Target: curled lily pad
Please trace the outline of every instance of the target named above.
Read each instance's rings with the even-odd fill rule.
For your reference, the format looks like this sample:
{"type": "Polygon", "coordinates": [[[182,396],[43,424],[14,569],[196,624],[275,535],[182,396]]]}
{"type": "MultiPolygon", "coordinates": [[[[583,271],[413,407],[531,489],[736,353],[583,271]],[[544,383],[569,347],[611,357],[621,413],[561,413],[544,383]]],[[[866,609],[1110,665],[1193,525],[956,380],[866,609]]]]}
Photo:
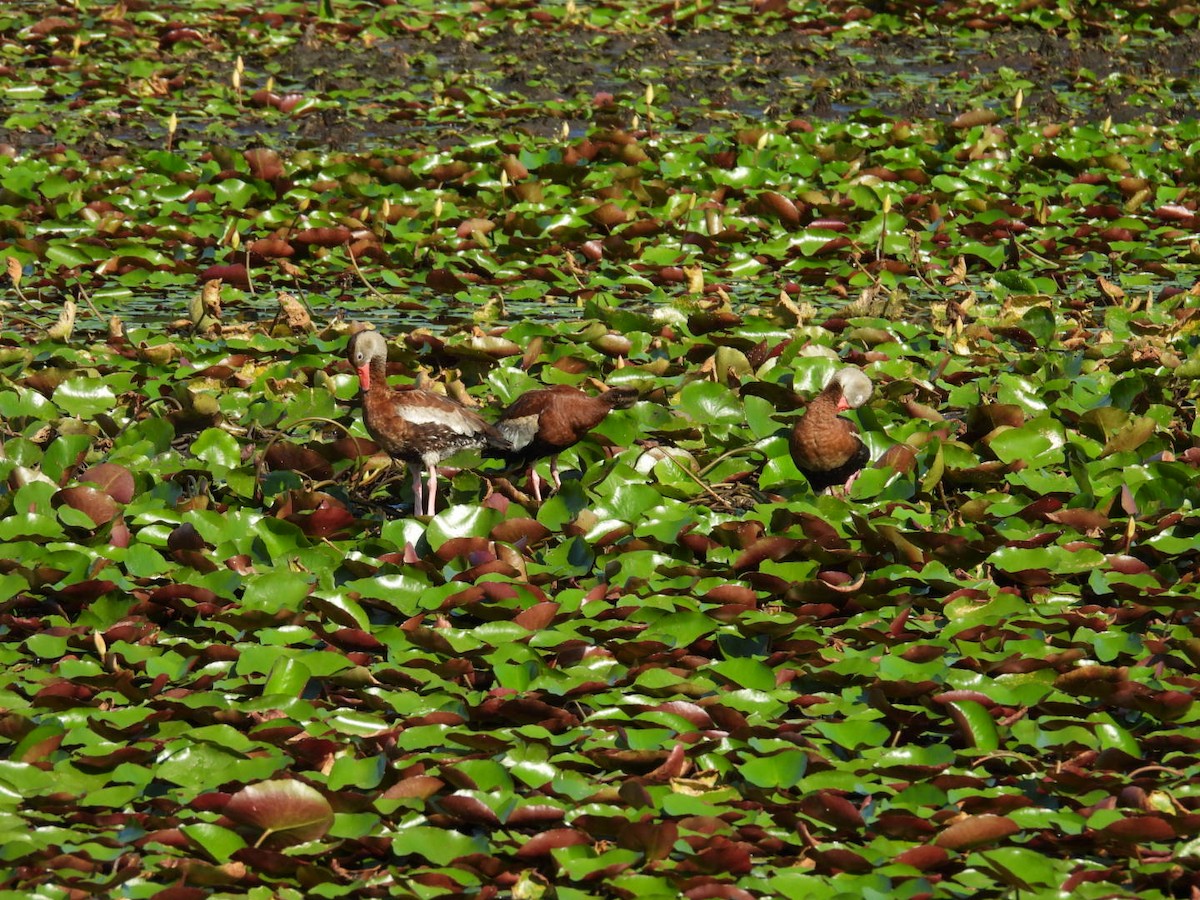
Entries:
{"type": "Polygon", "coordinates": [[[936,838],[935,845],[951,850],[963,850],[993,844],[1019,831],[1019,826],[1010,818],[998,815],[984,814],[963,817],[947,827],[936,838]]]}

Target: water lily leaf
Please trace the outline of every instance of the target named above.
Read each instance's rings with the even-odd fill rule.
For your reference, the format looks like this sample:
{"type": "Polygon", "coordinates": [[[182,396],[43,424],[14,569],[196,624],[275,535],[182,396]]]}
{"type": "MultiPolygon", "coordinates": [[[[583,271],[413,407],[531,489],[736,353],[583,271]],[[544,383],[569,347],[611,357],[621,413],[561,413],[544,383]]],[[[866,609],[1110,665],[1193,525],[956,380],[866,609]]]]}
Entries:
{"type": "Polygon", "coordinates": [[[206,428],[191,445],[191,451],[197,458],[223,472],[235,468],[241,464],[241,451],[236,439],[226,431],[218,428],[206,428]]]}
{"type": "Polygon", "coordinates": [[[1007,464],[1019,461],[1034,469],[1062,463],[1065,457],[1062,449],[1066,440],[1062,424],[1046,417],[1032,420],[1017,428],[1008,428],[994,432],[987,444],[1002,462],[1007,464]]]}
{"type": "Polygon", "coordinates": [[[708,668],[737,687],[765,691],[775,690],[777,684],[774,671],[759,660],[747,657],[740,657],[715,662],[708,668]]]}
{"type": "Polygon", "coordinates": [[[285,610],[299,611],[312,586],[311,577],[299,572],[275,571],[247,577],[245,591],[241,604],[244,609],[272,614],[285,610]]]}
{"type": "Polygon", "coordinates": [[[81,248],[57,242],[47,248],[45,256],[48,260],[56,263],[65,268],[78,268],[90,266],[95,260],[93,254],[85,251],[81,248]]]}
{"type": "Polygon", "coordinates": [[[204,853],[218,863],[224,864],[230,861],[234,853],[248,846],[245,840],[233,830],[210,823],[199,823],[180,826],[180,830],[196,849],[204,853]]]}
{"type": "Polygon", "coordinates": [[[346,628],[365,630],[369,624],[369,619],[361,604],[347,594],[340,592],[328,592],[320,595],[314,594],[310,595],[307,602],[318,614],[329,620],[346,628]]]}
{"type": "Polygon", "coordinates": [[[921,490],[925,493],[931,492],[941,480],[945,470],[945,461],[942,444],[938,442],[934,456],[925,475],[921,478],[921,490]]]}
{"type": "Polygon", "coordinates": [[[319,791],[303,782],[295,779],[277,779],[250,785],[235,793],[224,808],[224,814],[233,820],[257,828],[261,833],[256,845],[270,838],[285,845],[317,840],[326,834],[333,822],[333,811],[327,799],[319,791]]]}
{"type": "Polygon", "coordinates": [[[536,520],[525,517],[514,517],[505,520],[496,525],[489,536],[494,540],[520,547],[527,547],[539,544],[552,535],[552,531],[536,520]]]}
{"type": "Polygon", "coordinates": [[[20,739],[10,751],[10,758],[15,761],[26,763],[41,762],[50,758],[54,751],[58,749],[66,735],[66,729],[57,722],[49,722],[34,727],[20,739]]]}
{"type": "Polygon", "coordinates": [[[60,383],[53,393],[53,402],[67,414],[85,418],[112,411],[116,404],[116,397],[109,385],[102,378],[86,376],[73,376],[60,383]]]}
{"type": "MultiPolygon", "coordinates": [[[[621,522],[636,523],[644,516],[647,511],[660,504],[664,498],[654,488],[646,484],[634,483],[618,478],[611,478],[605,482],[604,489],[607,498],[604,504],[596,509],[596,513],[605,519],[613,519],[621,522]]],[[[669,462],[662,465],[674,465],[669,462]]]]}
{"type": "MultiPolygon", "coordinates": [[[[584,575],[592,570],[596,560],[595,552],[583,536],[576,536],[546,550],[543,555],[543,561],[546,566],[564,577],[584,575]]],[[[4,529],[0,521],[0,532],[4,529]]]]}
{"type": "Polygon", "coordinates": [[[814,256],[831,247],[831,242],[837,241],[848,244],[848,240],[837,231],[827,228],[808,226],[793,238],[796,249],[805,256],[814,256]]]}
{"type": "Polygon", "coordinates": [[[84,514],[93,527],[105,524],[113,519],[117,512],[117,504],[110,495],[99,489],[86,485],[64,488],[55,495],[55,503],[67,506],[84,514]]]}
{"type": "Polygon", "coordinates": [[[1086,411],[1080,417],[1080,425],[1090,426],[1087,431],[1094,436],[1108,440],[1129,422],[1131,417],[1125,410],[1111,406],[1101,406],[1086,411]]]}
{"type": "Polygon", "coordinates": [[[242,210],[256,194],[256,187],[252,184],[239,179],[229,178],[217,183],[214,187],[215,200],[218,204],[236,210],[242,210]]]}
{"type": "Polygon", "coordinates": [[[786,750],[775,754],[743,760],[739,769],[740,774],[750,783],[762,788],[777,788],[788,789],[797,786],[803,778],[807,768],[808,758],[806,753],[800,750],[786,750]]]}
{"type": "Polygon", "coordinates": [[[355,459],[365,456],[372,456],[380,451],[378,444],[366,438],[356,437],[342,437],[328,444],[328,452],[332,459],[355,459]]]}
{"type": "Polygon", "coordinates": [[[431,549],[436,551],[448,541],[468,537],[486,538],[503,518],[501,513],[492,508],[476,504],[457,504],[447,508],[433,517],[426,528],[425,537],[431,549]]]}
{"type": "Polygon", "coordinates": [[[72,469],[82,461],[83,455],[91,445],[91,439],[85,434],[64,434],[55,439],[46,450],[41,465],[42,473],[58,484],[62,484],[72,469]]]}
{"type": "Polygon", "coordinates": [[[1060,876],[1053,860],[1048,859],[1045,855],[1023,847],[996,847],[979,853],[978,857],[986,862],[985,867],[995,870],[1001,882],[1016,890],[1025,891],[1035,891],[1041,887],[1048,887],[1056,883],[1060,876]]]}
{"type": "Polygon", "coordinates": [[[406,566],[399,571],[371,578],[361,579],[347,584],[346,589],[352,593],[357,592],[360,596],[381,601],[403,616],[412,616],[424,609],[435,609],[441,606],[443,600],[452,593],[462,590],[458,584],[433,588],[427,575],[415,567],[406,566]]]}
{"type": "Polygon", "coordinates": [[[517,801],[509,791],[491,792],[461,790],[440,799],[439,806],[444,813],[461,823],[482,826],[495,827],[507,821],[509,815],[515,807],[517,801]]]}
{"type": "Polygon", "coordinates": [[[1178,836],[1175,830],[1168,821],[1159,815],[1148,814],[1129,816],[1123,816],[1105,824],[1101,830],[1107,839],[1115,839],[1123,843],[1137,845],[1148,843],[1162,843],[1173,842],[1178,836]]]}
{"type": "Polygon", "coordinates": [[[739,571],[750,568],[756,568],[766,560],[779,561],[789,558],[802,544],[800,540],[781,536],[766,536],[758,539],[741,553],[733,564],[734,571],[739,571]]]}
{"type": "MultiPolygon", "coordinates": [[[[792,485],[805,480],[796,467],[788,449],[787,439],[780,437],[771,437],[759,442],[757,449],[761,451],[766,459],[759,476],[760,489],[768,490],[784,485],[792,485]]],[[[881,478],[886,482],[886,476],[881,478]]]]}
{"type": "Polygon", "coordinates": [[[684,611],[666,614],[658,619],[642,633],[642,640],[659,641],[669,646],[678,647],[686,647],[699,638],[714,631],[720,625],[717,621],[701,613],[684,611]]]}
{"type": "Polygon", "coordinates": [[[1005,572],[1013,573],[1029,570],[1052,570],[1061,574],[1072,574],[1085,573],[1104,565],[1105,557],[1101,552],[1091,548],[1084,548],[1072,551],[1060,546],[1029,548],[1003,547],[993,552],[988,558],[988,562],[1005,572]]]}
{"type": "Polygon", "coordinates": [[[977,256],[994,268],[998,268],[1004,263],[1007,251],[1003,243],[986,244],[976,241],[966,241],[957,246],[959,254],[977,256]]]}
{"type": "Polygon", "coordinates": [[[515,851],[515,857],[522,860],[537,859],[550,856],[552,850],[565,847],[592,844],[592,838],[585,832],[572,828],[560,828],[545,831],[535,835],[515,851]]]}
{"type": "Polygon", "coordinates": [[[722,695],[722,705],[745,715],[752,720],[756,719],[769,720],[782,714],[787,707],[786,703],[779,699],[772,693],[747,689],[742,689],[728,692],[722,695]]]}
{"type": "Polygon", "coordinates": [[[551,626],[560,609],[560,604],[554,602],[547,601],[537,603],[516,615],[513,620],[514,623],[529,631],[540,632],[551,626]]]}
{"type": "Polygon", "coordinates": [[[947,703],[947,708],[967,743],[977,749],[989,752],[999,749],[1001,741],[994,719],[986,707],[977,701],[967,700],[960,700],[947,703]]]}
{"type": "Polygon", "coordinates": [[[25,645],[35,657],[43,659],[53,659],[61,657],[67,651],[67,638],[63,635],[54,635],[42,632],[32,635],[25,641],[25,645]]]}
{"type": "Polygon", "coordinates": [[[1021,321],[1024,327],[1036,341],[1038,346],[1045,348],[1050,346],[1056,333],[1057,327],[1053,314],[1048,307],[1039,305],[1031,308],[1023,315],[1021,321]]]}
{"type": "Polygon", "coordinates": [[[132,500],[135,489],[134,479],[129,470],[123,466],[114,463],[106,462],[89,467],[77,477],[79,481],[98,485],[100,489],[104,491],[117,503],[126,504],[132,500]]]}
{"type": "Polygon", "coordinates": [[[280,656],[272,666],[266,682],[263,687],[263,695],[271,695],[278,694],[292,696],[300,696],[305,689],[312,675],[311,670],[300,660],[290,656],[280,656]]]}
{"type": "Polygon", "coordinates": [[[411,798],[426,799],[434,795],[445,786],[445,781],[424,774],[402,778],[384,792],[383,796],[390,799],[411,798]]]}
{"type": "Polygon", "coordinates": [[[685,386],[679,394],[679,409],[703,427],[741,423],[745,419],[742,407],[735,394],[725,385],[707,381],[693,381],[685,386]]]}
{"type": "MultiPolygon", "coordinates": [[[[280,427],[287,428],[299,420],[311,417],[328,418],[336,418],[335,398],[329,389],[314,388],[296,391],[288,397],[286,408],[286,416],[280,420],[280,427]]],[[[364,439],[343,437],[336,443],[356,441],[362,441],[363,445],[370,443],[364,439]]]]}
{"type": "Polygon", "coordinates": [[[896,471],[885,468],[867,468],[859,472],[851,488],[851,497],[857,500],[873,499],[878,501],[893,500],[904,500],[914,496],[916,486],[910,481],[899,476],[896,471]]]}
{"type": "Polygon", "coordinates": [[[342,712],[328,718],[329,727],[342,734],[364,737],[377,734],[387,729],[387,723],[381,718],[365,714],[342,712]]]}
{"type": "Polygon", "coordinates": [[[15,390],[0,391],[0,415],[9,420],[28,419],[47,420],[58,417],[58,411],[54,404],[40,393],[34,390],[19,388],[15,390]]]}
{"type": "Polygon", "coordinates": [[[0,604],[22,592],[28,590],[29,584],[26,578],[19,574],[15,573],[8,573],[0,574],[0,604]]]}
{"type": "Polygon", "coordinates": [[[1007,817],[988,814],[981,815],[969,815],[957,820],[947,827],[937,836],[935,843],[943,848],[960,851],[997,842],[1019,831],[1017,824],[1007,817]]]}
{"type": "Polygon", "coordinates": [[[864,720],[848,720],[840,722],[820,722],[813,725],[818,732],[836,745],[850,749],[882,746],[888,739],[889,733],[886,727],[879,722],[864,720]]]}
{"type": "Polygon", "coordinates": [[[1135,736],[1119,724],[1108,714],[1101,713],[1096,715],[1096,736],[1102,749],[1116,749],[1135,759],[1142,758],[1143,753],[1135,736]]]}
{"type": "Polygon", "coordinates": [[[598,877],[603,873],[616,874],[634,865],[642,856],[641,852],[617,848],[601,851],[589,846],[567,846],[552,851],[552,856],[567,877],[574,881],[585,881],[598,877]]]}
{"type": "Polygon", "coordinates": [[[477,853],[487,854],[490,848],[484,833],[467,834],[457,831],[421,824],[419,820],[410,824],[403,824],[395,829],[392,840],[392,853],[399,857],[418,856],[435,865],[443,866],[451,864],[455,859],[477,853]]]}
{"type": "Polygon", "coordinates": [[[276,441],[266,452],[265,459],[268,466],[273,470],[288,470],[298,472],[316,480],[327,480],[333,476],[332,466],[323,456],[314,450],[289,441],[276,441]]]}
{"type": "Polygon", "coordinates": [[[274,754],[264,754],[250,758],[208,743],[187,743],[165,753],[156,763],[156,774],[165,780],[197,792],[213,790],[228,782],[249,781],[270,777],[285,765],[285,760],[274,754]]]}
{"type": "Polygon", "coordinates": [[[387,759],[382,754],[363,758],[356,758],[349,756],[341,756],[336,759],[329,773],[327,785],[330,791],[338,791],[350,788],[361,790],[371,790],[379,786],[387,770],[387,759]]]}
{"type": "Polygon", "coordinates": [[[147,456],[166,452],[175,438],[175,429],[169,419],[149,417],[133,425],[118,435],[114,442],[114,450],[121,450],[129,453],[139,446],[144,448],[147,456]]]}
{"type": "Polygon", "coordinates": [[[1112,435],[1104,446],[1100,454],[1100,458],[1106,457],[1114,453],[1132,451],[1143,445],[1155,432],[1157,425],[1154,419],[1144,416],[1140,416],[1132,419],[1112,435]]]}
{"type": "Polygon", "coordinates": [[[42,461],[42,449],[36,444],[31,441],[21,437],[14,437],[4,443],[3,448],[3,460],[6,464],[5,469],[13,475],[10,483],[19,485],[26,476],[19,474],[21,470],[31,470],[42,461]]]}
{"type": "Polygon", "coordinates": [[[756,439],[761,439],[769,436],[780,430],[782,424],[774,418],[777,411],[771,402],[759,396],[749,394],[743,397],[745,421],[751,432],[756,439]]]}

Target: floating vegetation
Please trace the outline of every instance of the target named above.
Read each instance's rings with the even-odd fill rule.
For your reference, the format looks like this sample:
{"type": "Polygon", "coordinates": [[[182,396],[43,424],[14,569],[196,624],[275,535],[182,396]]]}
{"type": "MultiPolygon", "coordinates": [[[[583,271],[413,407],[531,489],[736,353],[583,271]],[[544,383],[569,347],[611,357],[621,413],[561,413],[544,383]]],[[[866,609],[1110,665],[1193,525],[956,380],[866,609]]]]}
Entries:
{"type": "Polygon", "coordinates": [[[0,838],[12,896],[746,897],[1179,896],[1200,891],[1196,852],[1200,429],[1197,425],[1198,200],[1194,11],[1141,4],[853,4],[771,1],[751,4],[317,3],[273,7],[9,4],[0,15],[0,255],[7,259],[0,332],[0,838]],[[432,516],[415,509],[408,479],[366,432],[346,348],[352,329],[369,320],[387,339],[386,378],[444,394],[491,422],[528,391],[563,385],[622,399],[589,430],[506,462],[466,451],[442,464],[432,516]],[[875,393],[849,412],[868,459],[852,483],[820,493],[796,467],[788,439],[806,404],[847,365],[867,373],[875,393]]]}

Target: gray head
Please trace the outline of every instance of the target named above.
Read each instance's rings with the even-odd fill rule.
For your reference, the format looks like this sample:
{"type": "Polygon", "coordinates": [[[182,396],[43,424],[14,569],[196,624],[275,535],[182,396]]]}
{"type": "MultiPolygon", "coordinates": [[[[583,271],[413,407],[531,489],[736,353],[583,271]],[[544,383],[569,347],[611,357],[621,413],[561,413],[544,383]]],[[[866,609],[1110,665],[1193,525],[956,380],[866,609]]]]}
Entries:
{"type": "Polygon", "coordinates": [[[839,409],[852,409],[860,407],[872,397],[873,387],[871,380],[860,368],[849,366],[836,371],[827,385],[826,389],[836,385],[840,389],[841,399],[839,403],[839,409]]]}
{"type": "Polygon", "coordinates": [[[347,356],[352,366],[357,372],[362,387],[365,391],[370,388],[370,367],[373,360],[378,358],[386,361],[387,355],[387,348],[385,340],[378,332],[371,330],[364,330],[352,335],[347,347],[347,356]]]}

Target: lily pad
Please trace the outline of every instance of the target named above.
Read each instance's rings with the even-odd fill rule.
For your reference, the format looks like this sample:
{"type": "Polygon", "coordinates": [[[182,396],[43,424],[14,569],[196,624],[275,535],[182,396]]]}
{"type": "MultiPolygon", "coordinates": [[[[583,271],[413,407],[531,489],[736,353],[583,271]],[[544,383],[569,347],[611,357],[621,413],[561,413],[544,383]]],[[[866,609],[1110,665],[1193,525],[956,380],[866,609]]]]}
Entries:
{"type": "Polygon", "coordinates": [[[277,779],[249,785],[234,794],[224,808],[225,815],[260,832],[255,846],[269,842],[276,845],[291,845],[319,839],[327,833],[333,822],[333,810],[328,801],[319,791],[303,782],[293,779],[277,779]]]}

